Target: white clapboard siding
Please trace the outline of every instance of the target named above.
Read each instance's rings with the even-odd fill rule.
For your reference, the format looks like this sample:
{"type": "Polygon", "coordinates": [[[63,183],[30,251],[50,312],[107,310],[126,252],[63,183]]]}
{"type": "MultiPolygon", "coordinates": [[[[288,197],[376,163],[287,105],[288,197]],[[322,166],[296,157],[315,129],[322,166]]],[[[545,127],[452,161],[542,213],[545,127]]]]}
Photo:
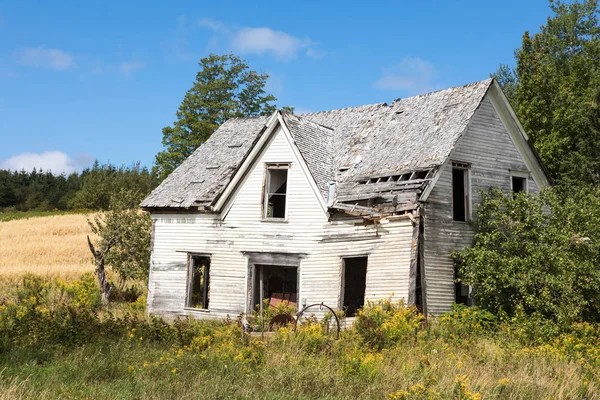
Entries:
{"type": "MultiPolygon", "coordinates": [[[[469,223],[453,221],[452,194],[452,172],[451,163],[447,163],[441,173],[440,177],[430,195],[425,209],[424,236],[425,245],[424,250],[425,276],[427,292],[427,307],[428,313],[436,315],[449,310],[454,300],[454,270],[450,254],[453,250],[472,245],[473,231],[469,223]]],[[[471,163],[470,178],[473,211],[471,215],[476,216],[476,207],[480,200],[479,191],[486,190],[491,186],[498,186],[508,193],[511,187],[510,170],[528,171],[527,166],[505,127],[498,116],[490,98],[486,96],[470,123],[465,134],[452,154],[452,160],[471,163]]],[[[529,192],[537,193],[539,188],[531,177],[528,180],[529,192]]]]}
{"type": "MultiPolygon", "coordinates": [[[[248,264],[243,252],[277,252],[306,254],[300,263],[299,304],[324,303],[336,309],[339,305],[341,286],[341,261],[344,256],[368,255],[366,298],[372,300],[387,298],[399,299],[408,297],[408,280],[413,228],[410,219],[404,218],[381,225],[330,222],[319,200],[320,193],[315,191],[294,153],[290,139],[282,130],[278,129],[232,196],[231,204],[226,204],[223,216],[202,214],[154,214],[154,238],[148,300],[149,312],[170,316],[191,315],[198,318],[213,318],[238,315],[246,311],[247,276],[248,264]],[[261,205],[265,162],[287,162],[292,163],[288,172],[287,222],[261,221],[261,205]],[[187,271],[187,252],[211,253],[209,311],[185,310],[187,271]]],[[[315,308],[316,315],[323,314],[315,308]]]]}

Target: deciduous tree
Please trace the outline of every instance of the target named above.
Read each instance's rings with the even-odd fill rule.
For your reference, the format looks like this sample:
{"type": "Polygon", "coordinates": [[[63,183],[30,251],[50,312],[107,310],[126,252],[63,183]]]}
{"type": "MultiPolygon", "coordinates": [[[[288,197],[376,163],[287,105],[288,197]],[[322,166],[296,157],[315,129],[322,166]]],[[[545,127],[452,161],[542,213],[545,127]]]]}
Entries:
{"type": "Polygon", "coordinates": [[[105,267],[110,267],[118,274],[122,284],[129,279],[147,279],[151,251],[150,246],[152,222],[148,213],[140,211],[138,206],[143,196],[140,192],[122,190],[111,198],[110,209],[106,212],[96,215],[93,219],[88,221],[91,231],[99,237],[95,246],[88,237],[88,243],[96,264],[96,272],[101,289],[103,302],[108,303],[112,288],[106,276],[105,267]]]}
{"type": "Polygon", "coordinates": [[[600,183],[600,156],[598,151],[597,112],[598,89],[600,85],[600,32],[598,0],[582,0],[569,3],[551,0],[550,5],[553,14],[541,28],[539,32],[532,35],[528,32],[523,35],[521,47],[515,51],[516,66],[512,69],[503,64],[494,76],[498,79],[524,127],[556,181],[563,184],[600,183]]]}
{"type": "Polygon", "coordinates": [[[276,99],[273,95],[266,93],[265,88],[268,77],[266,73],[259,73],[250,69],[244,60],[232,54],[224,55],[211,54],[199,62],[200,70],[197,74],[192,88],[188,90],[177,112],[177,119],[172,126],[163,128],[163,138],[162,143],[165,149],[157,154],[155,161],[160,178],[163,179],[196,150],[223,123],[230,118],[263,115],[271,113],[276,109],[273,103],[276,99]]]}

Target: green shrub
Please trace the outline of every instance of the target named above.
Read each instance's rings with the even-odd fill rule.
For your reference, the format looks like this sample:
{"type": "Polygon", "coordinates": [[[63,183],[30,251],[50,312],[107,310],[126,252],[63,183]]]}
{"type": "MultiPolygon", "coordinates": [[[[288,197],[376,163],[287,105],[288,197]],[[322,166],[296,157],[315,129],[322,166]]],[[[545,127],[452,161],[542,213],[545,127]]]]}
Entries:
{"type": "Polygon", "coordinates": [[[573,189],[566,193],[551,189],[546,190],[538,197],[525,193],[510,196],[495,188],[484,194],[477,211],[476,232],[473,246],[453,254],[462,282],[473,287],[473,293],[480,306],[496,314],[511,317],[520,311],[529,316],[534,314],[566,327],[577,321],[600,322],[600,213],[600,187],[573,189]]]}
{"type": "Polygon", "coordinates": [[[415,337],[417,331],[420,327],[424,318],[415,307],[406,307],[403,300],[394,303],[389,300],[381,300],[377,302],[368,302],[366,306],[357,313],[354,327],[358,333],[366,343],[375,348],[383,348],[407,341],[415,337]]]}
{"type": "Polygon", "coordinates": [[[427,333],[436,337],[442,337],[446,339],[460,340],[494,334],[497,330],[498,326],[497,318],[491,313],[476,307],[470,307],[460,304],[453,304],[450,312],[442,314],[436,318],[431,320],[431,326],[427,333]]]}

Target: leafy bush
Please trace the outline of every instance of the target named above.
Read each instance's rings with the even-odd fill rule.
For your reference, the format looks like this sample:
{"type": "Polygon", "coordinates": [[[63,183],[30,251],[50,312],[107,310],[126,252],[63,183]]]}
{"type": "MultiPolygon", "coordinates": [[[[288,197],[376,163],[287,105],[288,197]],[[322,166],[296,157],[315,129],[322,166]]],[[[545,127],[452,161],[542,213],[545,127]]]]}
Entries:
{"type": "Polygon", "coordinates": [[[379,348],[388,347],[394,344],[405,341],[415,336],[424,318],[415,307],[406,307],[402,300],[398,302],[394,303],[389,300],[381,300],[377,302],[368,302],[366,307],[358,311],[354,327],[360,336],[362,336],[365,342],[374,347],[379,348]]]}
{"type": "Polygon", "coordinates": [[[514,196],[504,194],[499,189],[493,188],[485,194],[479,207],[475,224],[476,232],[473,246],[453,254],[462,282],[473,287],[473,293],[480,306],[505,319],[516,315],[520,309],[526,316],[533,315],[552,320],[562,326],[569,326],[576,321],[600,321],[600,216],[600,188],[588,188],[572,189],[568,194],[549,188],[537,197],[522,192],[514,196]]]}
{"type": "Polygon", "coordinates": [[[451,311],[441,315],[431,322],[431,328],[428,332],[437,337],[444,337],[445,339],[460,340],[464,340],[468,338],[494,334],[497,330],[498,326],[497,318],[491,313],[476,307],[470,307],[460,304],[454,304],[451,311]]]}

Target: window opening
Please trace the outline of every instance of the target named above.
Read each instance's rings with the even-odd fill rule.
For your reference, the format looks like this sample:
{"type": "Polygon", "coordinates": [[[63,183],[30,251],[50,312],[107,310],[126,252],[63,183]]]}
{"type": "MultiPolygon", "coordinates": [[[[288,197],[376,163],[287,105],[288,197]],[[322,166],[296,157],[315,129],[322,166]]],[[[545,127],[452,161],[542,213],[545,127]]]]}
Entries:
{"type": "Polygon", "coordinates": [[[286,214],[287,182],[289,165],[267,165],[265,188],[264,218],[269,218],[286,219],[286,214]]]}
{"type": "Polygon", "coordinates": [[[253,290],[253,305],[255,309],[259,308],[264,300],[268,299],[268,305],[275,307],[286,300],[291,307],[297,307],[298,281],[298,267],[271,265],[256,265],[255,270],[253,290]]]}
{"type": "Polygon", "coordinates": [[[203,309],[208,309],[209,303],[209,288],[210,266],[210,258],[205,256],[190,256],[188,271],[188,286],[187,307],[203,309]]]}
{"type": "Polygon", "coordinates": [[[515,193],[523,192],[523,191],[527,192],[527,178],[523,177],[516,176],[512,176],[512,191],[515,193]]]}
{"type": "Polygon", "coordinates": [[[463,304],[469,306],[471,305],[470,287],[468,285],[464,285],[460,280],[459,272],[456,267],[454,271],[455,285],[455,304],[463,304]]]}
{"type": "Polygon", "coordinates": [[[355,315],[357,311],[364,306],[365,298],[367,263],[368,257],[349,257],[342,259],[342,297],[341,302],[342,308],[345,312],[346,316],[351,317],[355,315]]]}
{"type": "Polygon", "coordinates": [[[452,176],[452,186],[453,208],[453,221],[468,221],[469,211],[469,182],[468,177],[469,169],[463,164],[453,163],[452,176]]]}

